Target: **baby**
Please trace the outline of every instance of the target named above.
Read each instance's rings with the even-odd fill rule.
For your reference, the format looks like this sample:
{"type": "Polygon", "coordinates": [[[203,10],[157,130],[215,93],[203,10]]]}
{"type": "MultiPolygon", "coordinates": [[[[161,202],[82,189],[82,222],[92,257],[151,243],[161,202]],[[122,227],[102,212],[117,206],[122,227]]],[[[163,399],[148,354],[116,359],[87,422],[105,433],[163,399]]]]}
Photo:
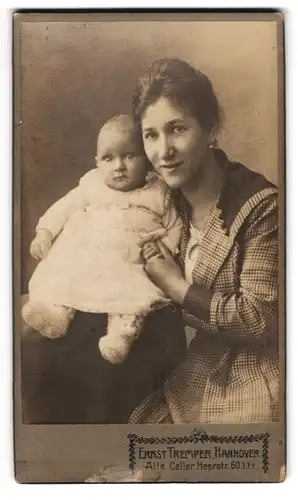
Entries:
{"type": "Polygon", "coordinates": [[[22,309],[22,316],[26,323],[44,336],[52,339],[65,335],[76,310],[108,314],[107,333],[99,341],[99,348],[103,357],[112,363],[123,363],[133,342],[138,338],[146,316],[153,309],[167,305],[170,301],[148,278],[143,268],[141,249],[144,242],[160,238],[172,252],[176,251],[180,237],[182,224],[171,199],[169,190],[161,179],[150,175],[150,166],[142,148],[142,142],[131,116],[121,115],[109,120],[100,131],[97,143],[96,169],[91,170],[80,179],[79,185],[50,207],[38,222],[35,237],[29,250],[34,258],[41,259],[29,283],[29,300],[22,309]]]}

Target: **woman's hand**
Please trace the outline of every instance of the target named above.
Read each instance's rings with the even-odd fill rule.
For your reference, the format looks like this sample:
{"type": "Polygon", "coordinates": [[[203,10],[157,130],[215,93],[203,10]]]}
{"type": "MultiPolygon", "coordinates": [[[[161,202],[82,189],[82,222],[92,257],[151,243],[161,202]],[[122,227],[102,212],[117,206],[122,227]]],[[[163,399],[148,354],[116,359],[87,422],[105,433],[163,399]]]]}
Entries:
{"type": "Polygon", "coordinates": [[[151,281],[159,288],[173,301],[181,305],[183,302],[189,286],[183,278],[180,268],[176,263],[167,247],[160,241],[156,242],[149,242],[144,244],[142,251],[142,255],[145,261],[145,265],[144,268],[151,281]]]}

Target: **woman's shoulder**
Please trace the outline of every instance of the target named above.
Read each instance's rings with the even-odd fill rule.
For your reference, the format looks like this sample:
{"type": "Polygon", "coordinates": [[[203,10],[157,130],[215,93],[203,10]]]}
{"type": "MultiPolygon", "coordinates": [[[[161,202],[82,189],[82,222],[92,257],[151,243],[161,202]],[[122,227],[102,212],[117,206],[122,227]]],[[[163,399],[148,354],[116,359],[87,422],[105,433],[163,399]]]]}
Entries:
{"type": "Polygon", "coordinates": [[[219,200],[219,207],[222,211],[226,225],[229,229],[241,213],[242,218],[247,217],[257,207],[261,204],[272,204],[272,199],[276,200],[278,192],[277,186],[268,180],[260,173],[251,170],[243,164],[239,162],[230,161],[224,153],[220,150],[221,160],[220,164],[224,167],[225,181],[219,200]]]}
{"type": "Polygon", "coordinates": [[[223,169],[229,181],[226,185],[227,190],[231,190],[236,188],[240,188],[239,194],[243,196],[248,195],[262,189],[271,187],[277,189],[277,186],[267,179],[264,175],[257,171],[252,170],[242,163],[240,162],[231,160],[220,148],[215,154],[219,164],[223,169]]]}

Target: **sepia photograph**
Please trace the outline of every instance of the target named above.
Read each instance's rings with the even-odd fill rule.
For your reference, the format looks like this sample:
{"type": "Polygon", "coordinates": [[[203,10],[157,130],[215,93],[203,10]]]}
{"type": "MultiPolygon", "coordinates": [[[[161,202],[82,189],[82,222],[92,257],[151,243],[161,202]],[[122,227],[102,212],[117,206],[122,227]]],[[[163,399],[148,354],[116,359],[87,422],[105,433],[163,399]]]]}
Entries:
{"type": "Polygon", "coordinates": [[[282,481],[285,476],[285,416],[284,189],[285,167],[284,142],[284,68],[283,17],[280,12],[256,13],[55,13],[14,13],[14,366],[15,474],[19,482],[66,482],[219,481],[223,482],[282,481]]]}

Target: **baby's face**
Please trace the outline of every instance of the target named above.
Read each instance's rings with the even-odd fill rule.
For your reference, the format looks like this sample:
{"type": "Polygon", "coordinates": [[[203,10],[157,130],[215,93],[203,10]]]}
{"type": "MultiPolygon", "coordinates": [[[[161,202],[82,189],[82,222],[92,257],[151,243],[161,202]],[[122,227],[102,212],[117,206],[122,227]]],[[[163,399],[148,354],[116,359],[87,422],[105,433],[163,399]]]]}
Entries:
{"type": "Polygon", "coordinates": [[[103,180],[107,186],[113,189],[121,191],[130,191],[142,187],[145,183],[146,174],[148,173],[148,162],[140,144],[136,139],[135,134],[131,131],[122,129],[115,127],[110,127],[99,134],[96,163],[101,172],[103,180]]]}

